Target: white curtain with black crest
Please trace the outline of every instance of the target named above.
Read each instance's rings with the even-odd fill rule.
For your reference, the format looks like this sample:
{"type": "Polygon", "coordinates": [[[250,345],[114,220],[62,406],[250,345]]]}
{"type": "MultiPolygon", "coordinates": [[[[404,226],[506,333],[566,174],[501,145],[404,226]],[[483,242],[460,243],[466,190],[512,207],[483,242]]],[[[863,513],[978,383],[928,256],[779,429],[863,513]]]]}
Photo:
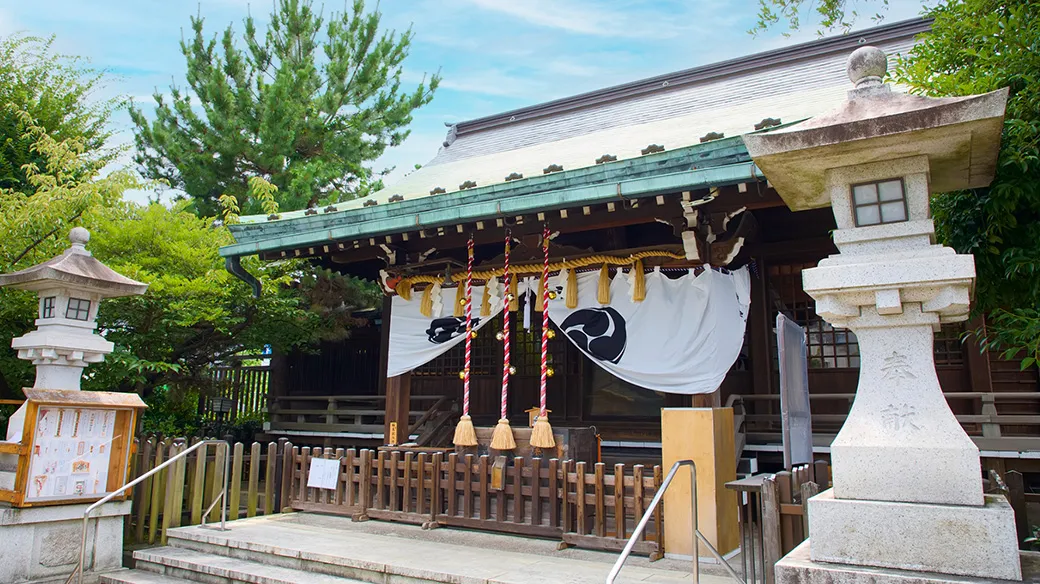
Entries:
{"type": "MultiPolygon", "coordinates": [[[[465,339],[465,317],[453,317],[453,303],[456,296],[456,288],[442,288],[433,303],[433,313],[429,318],[420,312],[422,291],[414,291],[409,302],[398,296],[392,298],[387,376],[393,377],[408,372],[438,357],[465,339]]],[[[491,297],[489,317],[479,316],[481,300],[484,292],[484,286],[472,286],[473,305],[472,310],[473,326],[478,330],[497,316],[502,310],[502,285],[497,285],[491,297]]]]}
{"type": "Polygon", "coordinates": [[[598,270],[577,275],[578,304],[574,310],[565,306],[566,273],[550,279],[550,284],[557,294],[550,302],[550,320],[591,360],[620,379],[655,391],[680,394],[705,394],[716,390],[739,355],[743,342],[750,299],[750,279],[746,267],[729,273],[708,269],[696,276],[692,271],[672,280],[657,270],[645,274],[645,299],[639,303],[632,300],[633,274],[619,270],[610,283],[610,303],[602,306],[598,301],[598,270]]]}

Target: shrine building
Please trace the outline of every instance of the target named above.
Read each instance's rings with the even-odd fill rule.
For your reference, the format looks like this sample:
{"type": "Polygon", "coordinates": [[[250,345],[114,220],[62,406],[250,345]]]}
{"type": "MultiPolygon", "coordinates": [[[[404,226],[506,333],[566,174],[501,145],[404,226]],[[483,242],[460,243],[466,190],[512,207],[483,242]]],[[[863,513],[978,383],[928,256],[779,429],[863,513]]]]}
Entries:
{"type": "MultiPolygon", "coordinates": [[[[236,242],[221,249],[229,270],[261,293],[259,282],[240,263],[248,255],[269,262],[298,257],[341,273],[378,281],[385,293],[382,309],[345,340],[272,358],[266,435],[305,446],[371,446],[405,443],[419,449],[450,448],[460,414],[470,414],[482,446],[504,413],[516,434],[518,454],[527,447],[528,424],[541,409],[543,322],[548,322],[544,408],[567,456],[595,461],[661,463],[663,407],[733,407],[735,450],[746,466],[777,464],[781,457],[776,320],[780,313],[806,328],[814,453],[824,458],[853,401],[859,374],[859,348],[854,333],[826,324],[803,289],[801,272],[836,251],[829,233],[837,227],[830,206],[793,211],[748,154],[743,135],[771,132],[836,108],[848,98],[847,58],[859,45],[877,46],[894,59],[908,52],[930,21],[910,20],[649,78],[452,125],[432,161],[370,197],[307,210],[244,218],[231,228],[236,242]],[[466,343],[466,299],[474,333],[466,343]]],[[[1036,424],[1038,371],[981,351],[961,333],[984,322],[944,324],[935,334],[935,365],[950,406],[981,451],[984,467],[1034,472],[1040,447],[1036,424]]],[[[856,208],[864,224],[907,221],[905,201],[888,197],[893,185],[877,184],[873,201],[856,208]]]]}

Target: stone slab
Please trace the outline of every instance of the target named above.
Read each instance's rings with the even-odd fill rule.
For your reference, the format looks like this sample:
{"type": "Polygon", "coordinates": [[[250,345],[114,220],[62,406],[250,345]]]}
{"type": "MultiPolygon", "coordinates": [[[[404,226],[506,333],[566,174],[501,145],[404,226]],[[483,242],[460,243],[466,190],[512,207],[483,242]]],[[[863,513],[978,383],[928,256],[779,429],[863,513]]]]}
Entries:
{"type": "Polygon", "coordinates": [[[983,507],[835,499],[832,489],[809,500],[809,527],[812,541],[811,556],[812,561],[1011,580],[1021,580],[1021,571],[1013,510],[1003,496],[988,495],[983,507]]]}
{"type": "Polygon", "coordinates": [[[100,578],[100,584],[191,584],[191,581],[155,573],[136,570],[125,570],[105,575],[100,578]]]}
{"type": "MultiPolygon", "coordinates": [[[[604,581],[617,554],[599,553],[603,560],[576,559],[571,550],[555,551],[558,542],[449,529],[425,531],[416,526],[375,522],[354,523],[346,518],[293,513],[241,520],[229,523],[230,531],[220,532],[189,527],[169,530],[169,544],[266,564],[369,581],[373,575],[383,574],[386,582],[450,582],[458,584],[599,584],[604,581]],[[366,526],[376,525],[385,530],[378,534],[366,526]],[[432,535],[436,540],[427,539],[424,535],[432,535]]],[[[617,583],[655,582],[666,583],[689,583],[691,576],[689,569],[665,569],[649,567],[645,559],[633,558],[621,573],[617,583]]],[[[702,569],[701,584],[731,584],[731,578],[708,574],[702,569]]]]}
{"type": "MultiPolygon", "coordinates": [[[[811,542],[806,540],[775,565],[775,583],[780,584],[1007,584],[1014,581],[892,569],[816,562],[811,559],[811,542]]],[[[1023,570],[1024,582],[1032,584],[1040,583],[1040,553],[1032,552],[1020,552],[1020,559],[1023,570]]]]}
{"type": "Polygon", "coordinates": [[[267,565],[262,563],[175,547],[161,547],[134,552],[138,570],[168,575],[179,576],[191,579],[193,573],[201,574],[234,582],[262,582],[266,584],[362,584],[359,580],[309,572],[303,570],[267,565]]]}

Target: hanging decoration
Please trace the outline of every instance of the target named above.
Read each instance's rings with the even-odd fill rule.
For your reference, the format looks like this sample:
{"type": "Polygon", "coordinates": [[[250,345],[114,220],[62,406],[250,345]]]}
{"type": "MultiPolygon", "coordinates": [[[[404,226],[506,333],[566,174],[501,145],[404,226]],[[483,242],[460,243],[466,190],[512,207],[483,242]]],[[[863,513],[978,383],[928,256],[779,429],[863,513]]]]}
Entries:
{"type": "MultiPolygon", "coordinates": [[[[571,273],[578,269],[604,265],[618,267],[633,267],[636,261],[652,258],[667,259],[686,262],[686,256],[682,253],[659,250],[646,250],[626,256],[595,255],[571,260],[561,260],[549,263],[549,272],[566,270],[571,273]]],[[[395,289],[398,295],[404,297],[402,293],[407,290],[408,300],[411,296],[409,291],[418,284],[440,284],[445,282],[445,276],[425,274],[404,277],[396,284],[395,289]]],[[[510,272],[514,275],[540,275],[543,269],[542,263],[528,264],[510,267],[510,272]]],[[[472,277],[476,281],[489,281],[493,278],[504,276],[503,267],[473,271],[472,277]]],[[[463,282],[466,278],[465,274],[454,273],[449,278],[454,282],[463,282]]],[[[577,295],[576,280],[574,280],[574,288],[567,288],[568,296],[572,291],[577,295]]]]}
{"type": "MultiPolygon", "coordinates": [[[[645,301],[633,301],[634,274],[614,276],[610,283],[610,304],[601,305],[599,295],[599,274],[591,272],[578,275],[578,302],[574,310],[559,300],[550,301],[550,319],[570,341],[596,364],[617,377],[638,386],[655,391],[678,394],[701,394],[716,391],[739,356],[743,342],[750,299],[750,278],[746,267],[733,271],[721,271],[708,267],[702,270],[691,270],[676,278],[670,278],[657,269],[645,275],[645,301]]],[[[550,279],[550,288],[564,285],[558,278],[550,279]]]]}
{"type": "Polygon", "coordinates": [[[468,241],[467,273],[463,301],[466,327],[465,332],[465,351],[463,377],[463,411],[456,429],[453,442],[457,446],[470,447],[478,444],[472,420],[469,414],[470,402],[471,364],[472,340],[476,333],[473,328],[472,315],[472,276],[474,252],[474,243],[472,235],[468,241]]]}
{"type": "Polygon", "coordinates": [[[503,282],[507,291],[504,302],[507,307],[503,312],[503,318],[501,338],[503,345],[503,371],[502,380],[500,418],[492,434],[491,448],[502,451],[515,449],[516,445],[508,419],[508,393],[509,381],[512,370],[510,359],[510,313],[513,309],[512,305],[516,298],[516,286],[509,270],[509,262],[511,233],[507,229],[505,240],[504,262],[502,272],[503,282]]]}
{"type": "Polygon", "coordinates": [[[549,302],[549,290],[546,284],[549,272],[549,229],[547,225],[543,229],[542,245],[543,249],[543,270],[539,292],[542,303],[541,356],[539,406],[539,414],[532,431],[530,442],[532,447],[545,449],[556,447],[551,426],[548,420],[547,403],[548,353],[548,343],[550,331],[549,302]]]}

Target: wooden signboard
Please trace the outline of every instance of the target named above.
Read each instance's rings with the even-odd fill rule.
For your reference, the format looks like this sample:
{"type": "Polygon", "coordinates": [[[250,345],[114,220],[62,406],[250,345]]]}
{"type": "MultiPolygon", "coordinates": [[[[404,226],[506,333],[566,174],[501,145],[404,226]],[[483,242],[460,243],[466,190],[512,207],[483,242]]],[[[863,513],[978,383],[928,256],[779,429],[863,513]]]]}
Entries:
{"type": "Polygon", "coordinates": [[[13,489],[0,489],[0,501],[6,501],[17,507],[25,507],[95,501],[114,491],[126,483],[138,411],[146,407],[139,395],[123,393],[25,389],[26,398],[22,434],[20,442],[0,442],[0,453],[18,456],[13,489]]]}

